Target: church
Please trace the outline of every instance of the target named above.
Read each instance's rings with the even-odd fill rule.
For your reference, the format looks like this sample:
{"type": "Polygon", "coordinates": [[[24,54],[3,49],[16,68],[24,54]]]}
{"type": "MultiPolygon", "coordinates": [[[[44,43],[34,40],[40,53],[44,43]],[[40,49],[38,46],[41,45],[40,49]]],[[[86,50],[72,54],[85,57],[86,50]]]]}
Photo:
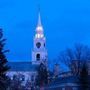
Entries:
{"type": "Polygon", "coordinates": [[[34,37],[33,41],[32,56],[32,60],[29,62],[8,62],[8,66],[10,66],[10,69],[7,73],[8,76],[12,79],[13,79],[13,76],[16,75],[17,75],[19,79],[22,75],[25,77],[25,81],[30,80],[31,80],[32,76],[35,80],[35,78],[37,74],[37,68],[39,64],[40,66],[40,63],[43,63],[47,65],[47,61],[48,59],[47,54],[46,43],[46,39],[44,35],[44,31],[41,21],[40,11],[38,15],[38,22],[36,28],[34,37]]]}

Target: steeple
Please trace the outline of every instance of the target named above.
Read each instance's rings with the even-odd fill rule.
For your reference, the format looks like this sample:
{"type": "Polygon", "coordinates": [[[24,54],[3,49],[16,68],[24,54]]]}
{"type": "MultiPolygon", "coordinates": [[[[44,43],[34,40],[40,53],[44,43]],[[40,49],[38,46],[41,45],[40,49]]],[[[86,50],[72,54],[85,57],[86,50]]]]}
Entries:
{"type": "Polygon", "coordinates": [[[38,17],[38,21],[36,29],[36,33],[41,33],[42,35],[43,31],[43,27],[41,21],[40,11],[39,10],[38,17]]]}
{"type": "Polygon", "coordinates": [[[34,42],[33,46],[34,44],[32,54],[32,64],[41,64],[39,63],[47,61],[47,56],[46,43],[46,38],[45,38],[43,30],[44,30],[43,27],[42,23],[41,22],[40,8],[39,7],[38,15],[37,24],[35,32],[34,42]]]}
{"type": "Polygon", "coordinates": [[[38,14],[38,26],[42,26],[41,21],[40,11],[38,14]]]}

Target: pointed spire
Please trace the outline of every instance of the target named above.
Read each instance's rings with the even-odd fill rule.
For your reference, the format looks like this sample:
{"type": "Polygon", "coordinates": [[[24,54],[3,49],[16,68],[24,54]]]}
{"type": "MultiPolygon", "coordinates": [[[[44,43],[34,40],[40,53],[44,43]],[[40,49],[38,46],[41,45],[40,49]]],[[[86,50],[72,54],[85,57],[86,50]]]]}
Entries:
{"type": "Polygon", "coordinates": [[[38,26],[42,26],[41,22],[41,18],[40,13],[39,11],[38,18],[38,26]]]}
{"type": "MultiPolygon", "coordinates": [[[[39,11],[39,13],[38,13],[38,23],[37,23],[36,31],[37,33],[43,33],[43,27],[41,21],[40,11],[39,11]]],[[[40,9],[39,9],[40,10],[40,9]]]]}
{"type": "Polygon", "coordinates": [[[43,34],[43,27],[41,21],[40,10],[40,6],[38,6],[38,21],[36,29],[36,33],[43,34]]]}
{"type": "Polygon", "coordinates": [[[41,21],[40,9],[40,4],[38,4],[38,26],[42,26],[41,21]]]}

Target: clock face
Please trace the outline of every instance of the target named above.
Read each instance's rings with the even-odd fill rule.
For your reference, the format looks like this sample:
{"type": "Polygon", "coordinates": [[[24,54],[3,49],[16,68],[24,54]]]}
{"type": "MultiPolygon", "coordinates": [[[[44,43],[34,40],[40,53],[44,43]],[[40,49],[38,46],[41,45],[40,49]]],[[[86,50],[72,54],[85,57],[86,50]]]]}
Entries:
{"type": "Polygon", "coordinates": [[[36,43],[37,48],[40,48],[41,47],[41,43],[39,42],[36,43]]]}

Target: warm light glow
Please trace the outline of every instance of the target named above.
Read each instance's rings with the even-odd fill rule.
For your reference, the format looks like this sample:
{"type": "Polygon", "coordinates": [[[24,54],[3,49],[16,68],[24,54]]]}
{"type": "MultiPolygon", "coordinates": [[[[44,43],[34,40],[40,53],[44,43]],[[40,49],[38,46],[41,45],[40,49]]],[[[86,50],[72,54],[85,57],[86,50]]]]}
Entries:
{"type": "Polygon", "coordinates": [[[36,33],[35,38],[43,38],[45,36],[42,34],[37,34],[36,33]]]}
{"type": "Polygon", "coordinates": [[[42,31],[44,29],[40,26],[39,26],[35,29],[38,31],[42,31]]]}

